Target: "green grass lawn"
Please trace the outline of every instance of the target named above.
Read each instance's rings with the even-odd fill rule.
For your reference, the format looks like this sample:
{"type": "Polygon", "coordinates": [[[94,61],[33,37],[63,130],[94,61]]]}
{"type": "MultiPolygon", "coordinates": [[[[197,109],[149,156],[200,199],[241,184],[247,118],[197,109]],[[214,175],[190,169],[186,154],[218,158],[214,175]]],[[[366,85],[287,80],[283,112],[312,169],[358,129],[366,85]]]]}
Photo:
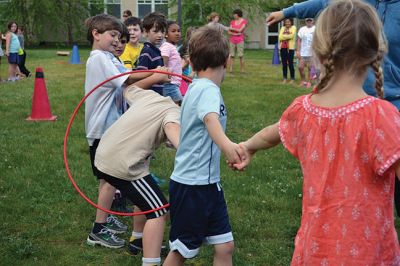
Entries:
{"type": "MultiPolygon", "coordinates": [[[[27,67],[33,72],[37,66],[43,68],[52,111],[58,118],[56,122],[29,122],[25,120],[30,115],[35,77],[14,83],[0,83],[0,111],[1,117],[0,140],[0,265],[141,265],[141,256],[131,257],[123,249],[114,250],[88,246],[85,240],[91,229],[96,210],[83,200],[74,189],[66,174],[63,161],[63,141],[66,127],[74,109],[84,94],[85,62],[90,50],[80,49],[82,65],[72,65],[68,63],[69,58],[56,56],[56,50],[27,50],[27,67]]],[[[221,176],[229,211],[235,242],[234,265],[289,265],[294,246],[293,240],[300,222],[302,193],[302,175],[297,162],[281,145],[274,149],[259,152],[245,172],[234,172],[222,164],[221,176]]],[[[266,125],[277,121],[285,108],[296,96],[309,92],[294,85],[281,85],[281,68],[271,65],[271,52],[260,50],[246,51],[246,74],[238,74],[238,61],[235,67],[236,74],[227,76],[222,86],[222,91],[228,111],[227,135],[235,142],[245,140],[266,125]]],[[[68,144],[68,155],[70,168],[78,185],[91,200],[97,201],[97,182],[91,171],[84,129],[84,111],[81,109],[72,127],[68,144]]],[[[156,160],[152,161],[152,172],[165,179],[169,179],[173,166],[174,151],[161,147],[156,154],[156,160]]],[[[204,245],[198,258],[188,261],[185,265],[212,265],[212,248],[204,245]]],[[[7,64],[3,57],[0,73],[3,80],[7,75],[7,64]]],[[[132,218],[122,217],[123,221],[130,224],[132,218]]],[[[128,240],[129,232],[121,237],[128,240]]],[[[167,226],[165,240],[169,236],[167,226]]],[[[167,193],[167,184],[163,188],[167,193]]]]}

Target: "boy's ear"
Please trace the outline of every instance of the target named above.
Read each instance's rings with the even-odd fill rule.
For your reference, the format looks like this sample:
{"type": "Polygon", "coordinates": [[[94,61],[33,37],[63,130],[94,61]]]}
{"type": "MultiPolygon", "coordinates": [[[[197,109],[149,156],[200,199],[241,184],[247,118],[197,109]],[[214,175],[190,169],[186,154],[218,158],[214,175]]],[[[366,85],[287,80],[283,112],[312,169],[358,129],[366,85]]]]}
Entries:
{"type": "Polygon", "coordinates": [[[97,29],[93,29],[92,32],[93,40],[96,40],[96,42],[99,38],[99,33],[97,29]]]}

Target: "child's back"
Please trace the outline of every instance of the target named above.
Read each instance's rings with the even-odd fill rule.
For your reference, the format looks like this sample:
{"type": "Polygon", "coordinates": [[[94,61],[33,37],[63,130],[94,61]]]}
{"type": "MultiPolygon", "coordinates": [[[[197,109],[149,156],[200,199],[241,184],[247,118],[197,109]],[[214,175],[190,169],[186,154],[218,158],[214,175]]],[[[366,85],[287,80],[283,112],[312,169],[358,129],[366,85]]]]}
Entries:
{"type": "Polygon", "coordinates": [[[400,265],[400,249],[394,224],[393,199],[395,171],[400,174],[400,139],[396,134],[400,127],[400,115],[393,105],[385,101],[366,95],[362,88],[365,75],[369,66],[375,71],[377,96],[383,97],[380,63],[386,48],[383,41],[380,21],[372,7],[357,0],[339,0],[333,2],[319,16],[312,45],[315,55],[323,64],[324,75],[312,94],[299,97],[286,109],[278,123],[265,128],[247,141],[242,146],[247,152],[248,159],[257,150],[274,146],[281,141],[287,150],[300,161],[304,179],[301,225],[296,237],[292,265],[400,265]]]}
{"type": "Polygon", "coordinates": [[[388,169],[400,156],[400,143],[396,133],[400,126],[400,118],[396,109],[388,102],[369,96],[341,107],[327,109],[313,104],[311,95],[299,97],[284,113],[280,120],[280,136],[283,144],[300,162],[304,176],[303,191],[303,209],[301,226],[295,239],[296,247],[292,262],[300,261],[312,265],[320,264],[324,257],[329,264],[338,265],[342,262],[356,261],[363,262],[378,262],[381,258],[395,255],[400,256],[396,231],[394,227],[393,204],[394,182],[394,171],[388,169]]]}
{"type": "Polygon", "coordinates": [[[171,220],[170,241],[170,251],[164,265],[183,265],[185,260],[196,256],[202,243],[215,244],[214,265],[232,265],[233,237],[228,216],[227,208],[220,182],[220,155],[222,150],[230,163],[239,160],[237,145],[231,142],[225,134],[226,118],[227,114],[224,102],[219,88],[225,74],[225,67],[228,57],[228,43],[219,31],[208,27],[203,27],[193,37],[189,45],[190,60],[199,77],[191,84],[182,105],[180,144],[176,155],[174,169],[170,183],[171,220]]]}
{"type": "Polygon", "coordinates": [[[198,78],[193,80],[186,95],[182,105],[181,124],[182,122],[181,137],[181,144],[176,155],[176,164],[180,164],[174,170],[171,179],[184,183],[189,183],[193,185],[201,185],[219,182],[220,174],[220,156],[221,152],[217,145],[213,141],[208,135],[207,129],[204,125],[203,119],[207,113],[212,110],[219,115],[219,121],[225,130],[227,117],[224,102],[219,87],[209,79],[205,78],[198,78]]]}

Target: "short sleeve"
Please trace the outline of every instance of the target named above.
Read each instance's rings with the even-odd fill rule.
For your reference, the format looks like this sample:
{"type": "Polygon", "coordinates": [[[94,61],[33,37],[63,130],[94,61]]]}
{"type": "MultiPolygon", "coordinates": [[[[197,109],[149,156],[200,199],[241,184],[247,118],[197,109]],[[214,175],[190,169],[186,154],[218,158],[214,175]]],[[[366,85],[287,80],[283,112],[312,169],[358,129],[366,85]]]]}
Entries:
{"type": "MultiPolygon", "coordinates": [[[[372,148],[371,152],[374,159],[373,167],[375,172],[379,175],[384,175],[384,173],[400,159],[400,115],[397,109],[389,103],[382,101],[376,101],[380,104],[377,107],[375,126],[370,128],[370,136],[372,143],[372,148]]],[[[371,123],[366,120],[367,126],[371,123]]]]}
{"type": "MultiPolygon", "coordinates": [[[[98,65],[99,67],[99,74],[97,75],[104,77],[104,80],[109,79],[117,75],[122,74],[114,63],[112,59],[107,58],[107,55],[102,54],[98,54],[100,55],[100,61],[98,65]]],[[[121,87],[125,82],[128,77],[127,75],[110,80],[107,84],[106,82],[105,86],[106,86],[114,88],[121,87]]]]}
{"type": "Polygon", "coordinates": [[[162,44],[160,48],[161,54],[161,56],[166,57],[170,57],[171,51],[170,47],[166,41],[163,45],[162,44]]]}
{"type": "Polygon", "coordinates": [[[296,144],[297,142],[293,140],[297,137],[297,124],[300,108],[302,108],[302,101],[303,97],[296,98],[293,102],[283,113],[279,121],[279,133],[281,141],[285,148],[294,156],[298,159],[298,147],[296,144]]]}
{"type": "Polygon", "coordinates": [[[302,39],[303,37],[303,28],[300,28],[297,35],[298,35],[298,38],[302,39]]]}
{"type": "Polygon", "coordinates": [[[205,116],[210,113],[217,113],[219,116],[220,112],[221,100],[218,87],[210,86],[206,88],[202,88],[202,91],[200,96],[199,99],[197,107],[197,115],[200,120],[203,121],[205,116]]]}
{"type": "Polygon", "coordinates": [[[163,126],[164,126],[168,123],[173,123],[180,124],[180,109],[175,103],[171,103],[176,106],[171,106],[171,108],[168,108],[166,112],[165,116],[163,120],[163,126]]]}

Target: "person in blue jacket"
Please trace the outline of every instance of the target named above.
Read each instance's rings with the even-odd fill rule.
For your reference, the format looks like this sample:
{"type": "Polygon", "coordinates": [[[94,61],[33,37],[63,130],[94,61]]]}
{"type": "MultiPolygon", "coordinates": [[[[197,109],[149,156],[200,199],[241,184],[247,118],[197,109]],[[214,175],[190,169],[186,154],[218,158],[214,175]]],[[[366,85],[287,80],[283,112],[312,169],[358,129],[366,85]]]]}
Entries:
{"type": "MultiPolygon", "coordinates": [[[[398,110],[400,110],[400,33],[400,0],[363,0],[373,6],[374,6],[380,18],[383,25],[383,29],[388,45],[388,52],[385,56],[382,65],[384,77],[384,95],[385,99],[395,105],[398,110]]],[[[281,11],[273,12],[266,19],[268,26],[289,17],[305,18],[314,17],[329,4],[330,0],[310,0],[301,3],[295,4],[291,7],[285,8],[281,11]]],[[[372,69],[370,69],[363,86],[366,93],[370,95],[376,96],[374,87],[375,77],[372,69]]],[[[400,182],[398,178],[396,178],[395,200],[396,210],[399,217],[400,215],[400,182]]]]}

